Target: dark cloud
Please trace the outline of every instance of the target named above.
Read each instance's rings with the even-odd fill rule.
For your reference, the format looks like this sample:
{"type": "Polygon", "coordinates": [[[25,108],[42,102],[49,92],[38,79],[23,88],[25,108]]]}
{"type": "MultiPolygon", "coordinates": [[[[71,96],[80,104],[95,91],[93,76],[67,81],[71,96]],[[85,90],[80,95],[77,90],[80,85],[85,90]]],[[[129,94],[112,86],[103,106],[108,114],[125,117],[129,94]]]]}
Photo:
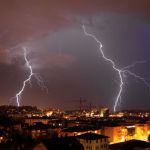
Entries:
{"type": "Polygon", "coordinates": [[[128,0],[124,1],[114,0],[93,0],[95,1],[87,0],[65,0],[61,2],[57,0],[32,0],[28,1],[12,0],[13,1],[7,0],[1,0],[0,11],[1,9],[0,17],[1,23],[0,27],[0,31],[5,32],[0,42],[1,47],[13,46],[19,43],[24,42],[36,37],[41,36],[49,31],[53,31],[57,30],[61,27],[65,27],[75,21],[77,16],[91,15],[97,13],[104,11],[112,11],[122,13],[131,13],[137,15],[150,16],[150,2],[147,0],[139,1],[141,0],[134,0],[132,1],[128,0]]]}

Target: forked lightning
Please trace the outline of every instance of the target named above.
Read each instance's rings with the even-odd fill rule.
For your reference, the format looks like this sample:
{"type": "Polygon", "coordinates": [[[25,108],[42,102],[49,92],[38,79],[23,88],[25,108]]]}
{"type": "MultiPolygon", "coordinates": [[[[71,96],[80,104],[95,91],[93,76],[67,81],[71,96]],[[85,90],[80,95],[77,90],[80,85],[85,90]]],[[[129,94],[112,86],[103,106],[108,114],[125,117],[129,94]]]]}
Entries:
{"type": "Polygon", "coordinates": [[[105,54],[102,48],[103,47],[102,44],[95,35],[92,34],[87,32],[85,27],[83,24],[82,28],[83,26],[83,30],[85,35],[90,37],[94,39],[98,44],[99,46],[99,50],[104,60],[110,63],[111,64],[113,69],[118,73],[120,85],[119,83],[119,90],[115,99],[115,102],[113,108],[114,112],[118,111],[117,110],[118,104],[119,106],[119,101],[121,101],[121,95],[123,91],[123,87],[125,82],[124,83],[124,78],[125,78],[127,74],[134,77],[135,78],[143,82],[149,89],[150,91],[150,84],[142,77],[128,70],[129,69],[133,67],[137,64],[146,62],[144,61],[134,62],[134,63],[121,69],[118,68],[113,60],[105,56],[105,54]]]}
{"type": "Polygon", "coordinates": [[[26,66],[29,70],[29,75],[23,82],[23,84],[20,90],[16,95],[16,96],[12,98],[14,99],[15,97],[17,104],[17,106],[20,106],[22,96],[23,92],[25,89],[25,88],[29,82],[31,85],[31,80],[34,76],[35,77],[37,81],[39,86],[43,89],[44,89],[48,90],[46,86],[45,86],[43,81],[41,77],[42,76],[40,76],[37,74],[33,72],[33,69],[27,57],[27,51],[25,47],[23,50],[24,53],[23,54],[26,65],[26,66]]]}

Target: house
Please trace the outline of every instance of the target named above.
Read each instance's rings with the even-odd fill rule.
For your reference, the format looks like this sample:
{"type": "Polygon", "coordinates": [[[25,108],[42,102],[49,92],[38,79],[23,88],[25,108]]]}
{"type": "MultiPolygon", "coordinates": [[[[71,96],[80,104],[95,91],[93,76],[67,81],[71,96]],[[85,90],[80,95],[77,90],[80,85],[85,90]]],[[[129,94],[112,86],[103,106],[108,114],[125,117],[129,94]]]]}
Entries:
{"type": "Polygon", "coordinates": [[[59,128],[48,125],[42,124],[38,123],[40,124],[32,125],[34,126],[29,126],[24,129],[24,133],[32,137],[32,139],[49,138],[53,137],[57,137],[58,134],[60,129],[59,128]]]}
{"type": "Polygon", "coordinates": [[[29,125],[30,126],[35,125],[37,123],[48,124],[50,119],[47,117],[33,117],[29,118],[25,118],[25,123],[29,125]]]}
{"type": "Polygon", "coordinates": [[[77,137],[82,145],[84,146],[84,150],[107,150],[110,148],[108,147],[109,143],[108,138],[110,137],[102,135],[101,135],[93,133],[86,133],[78,136],[77,137]]]}
{"type": "Polygon", "coordinates": [[[61,130],[59,133],[59,137],[74,136],[80,135],[83,134],[90,132],[98,134],[101,134],[101,128],[99,128],[91,126],[72,126],[74,127],[69,127],[61,130]]]}

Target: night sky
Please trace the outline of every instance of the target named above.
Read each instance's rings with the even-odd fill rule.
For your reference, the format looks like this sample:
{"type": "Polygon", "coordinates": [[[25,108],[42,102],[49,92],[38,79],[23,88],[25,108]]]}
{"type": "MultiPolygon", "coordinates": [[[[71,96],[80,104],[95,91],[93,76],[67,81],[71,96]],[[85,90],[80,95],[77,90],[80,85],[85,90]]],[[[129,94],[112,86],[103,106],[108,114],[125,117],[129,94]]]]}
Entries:
{"type": "MultiPolygon", "coordinates": [[[[22,96],[21,105],[35,105],[39,107],[52,107],[64,109],[78,109],[80,96],[87,100],[86,107],[90,104],[97,107],[104,106],[108,107],[112,110],[119,87],[118,74],[113,70],[111,65],[104,60],[99,52],[98,45],[92,38],[85,36],[82,27],[83,23],[86,27],[87,31],[94,34],[102,42],[105,55],[115,61],[117,67],[122,68],[137,61],[145,61],[145,63],[139,64],[132,68],[131,71],[145,78],[150,84],[150,1],[148,0],[0,0],[0,104],[16,104],[15,100],[10,99],[21,89],[23,80],[29,75],[29,70],[26,68],[23,56],[23,47],[27,48],[29,61],[33,67],[35,73],[39,73],[43,78],[47,87],[49,92],[40,89],[33,77],[32,82],[32,87],[28,84],[22,96]]],[[[127,76],[125,82],[120,109],[150,109],[150,91],[142,82],[137,80],[131,76],[127,76]]]]}

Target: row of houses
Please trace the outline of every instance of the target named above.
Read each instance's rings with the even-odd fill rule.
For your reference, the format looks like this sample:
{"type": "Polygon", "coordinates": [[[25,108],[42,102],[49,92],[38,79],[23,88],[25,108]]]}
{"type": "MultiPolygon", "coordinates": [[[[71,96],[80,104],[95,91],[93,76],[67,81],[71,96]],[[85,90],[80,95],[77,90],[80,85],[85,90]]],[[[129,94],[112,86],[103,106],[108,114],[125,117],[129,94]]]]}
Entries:
{"type": "MultiPolygon", "coordinates": [[[[73,122],[68,126],[65,127],[63,124],[65,122],[60,120],[55,119],[41,118],[28,118],[22,123],[18,123],[11,126],[1,126],[0,129],[4,131],[5,128],[7,132],[1,132],[0,137],[0,143],[8,143],[6,142],[11,140],[10,139],[7,133],[9,129],[12,134],[12,130],[17,131],[23,135],[23,136],[30,137],[32,141],[41,141],[46,139],[50,142],[53,138],[58,139],[61,141],[60,139],[71,139],[69,138],[75,139],[82,145],[84,149],[89,150],[104,150],[109,149],[111,144],[112,145],[119,143],[125,143],[126,141],[137,140],[148,141],[150,132],[150,124],[148,123],[142,124],[114,125],[110,124],[100,125],[96,125],[96,126],[90,122],[85,124],[84,120],[82,123],[77,122],[73,122]]],[[[38,143],[33,147],[42,147],[40,146],[36,146],[43,143],[38,143]]],[[[44,142],[43,145],[45,145],[44,142]]]]}

